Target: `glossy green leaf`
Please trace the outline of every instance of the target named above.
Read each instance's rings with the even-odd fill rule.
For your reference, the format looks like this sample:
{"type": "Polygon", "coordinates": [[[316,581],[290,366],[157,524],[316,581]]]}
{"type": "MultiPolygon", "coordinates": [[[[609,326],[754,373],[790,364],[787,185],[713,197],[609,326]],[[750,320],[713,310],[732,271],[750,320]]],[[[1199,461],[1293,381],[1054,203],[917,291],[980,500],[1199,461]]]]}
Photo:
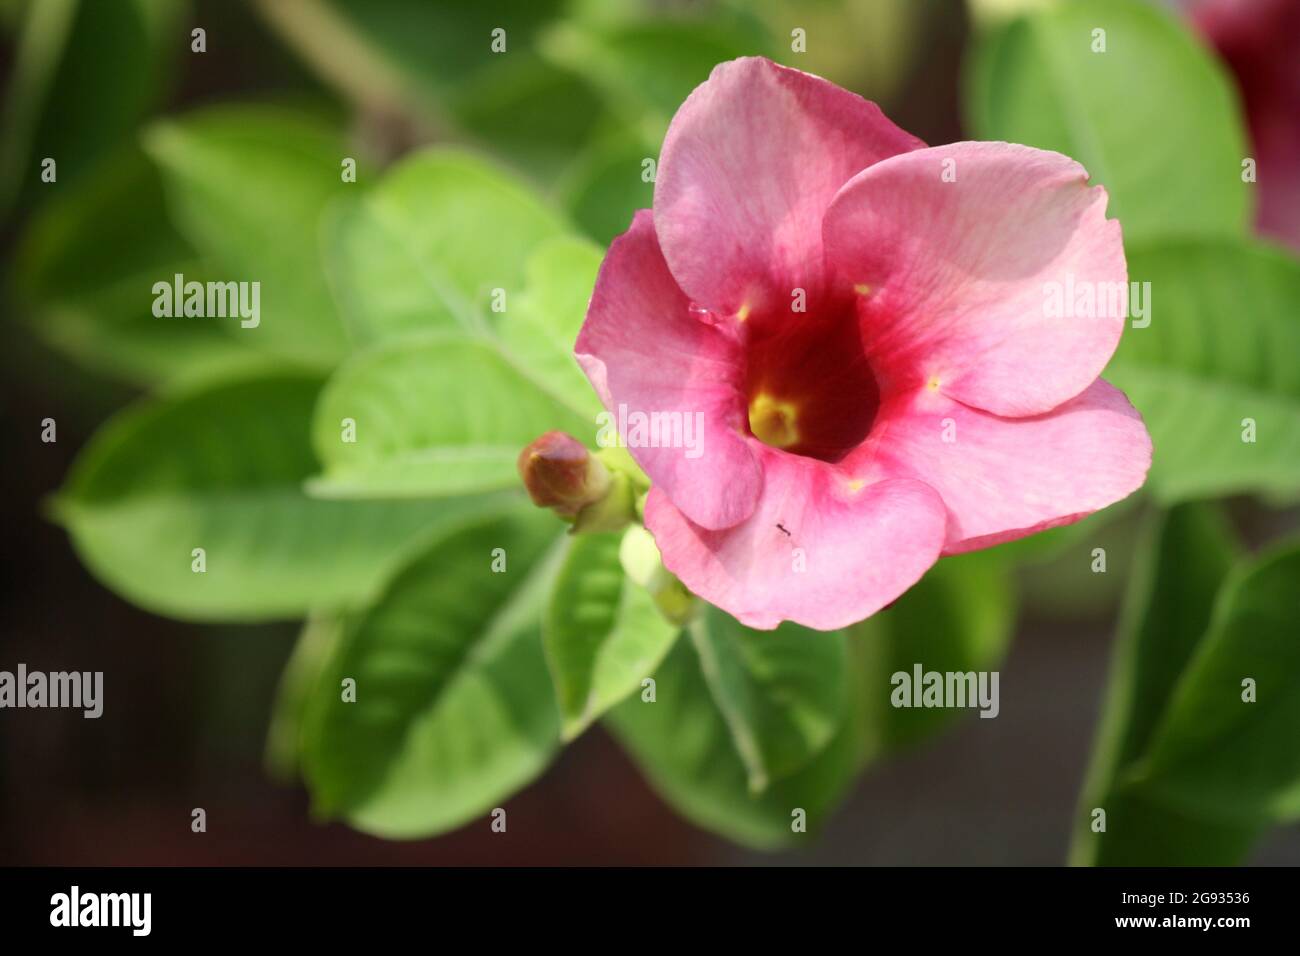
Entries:
{"type": "Polygon", "coordinates": [[[530,375],[544,384],[549,391],[563,398],[566,405],[584,415],[589,431],[602,407],[599,398],[574,358],[574,346],[585,316],[603,254],[599,248],[584,240],[567,236],[543,241],[526,261],[524,291],[501,317],[495,340],[514,364],[527,369],[530,375]]]}
{"type": "Polygon", "coordinates": [[[1256,492],[1294,498],[1300,491],[1300,367],[1294,357],[1300,354],[1300,261],[1261,243],[1225,240],[1133,246],[1127,255],[1131,280],[1150,283],[1150,325],[1126,330],[1105,376],[1125,391],[1144,417],[1154,442],[1154,457],[1148,485],[1157,498],[1169,502],[1241,492],[1256,492]]]}
{"type": "Polygon", "coordinates": [[[593,434],[595,421],[569,407],[524,368],[506,358],[493,342],[450,332],[399,340],[362,353],[338,371],[322,394],[313,425],[314,444],[326,470],[309,488],[321,497],[432,496],[460,495],[519,486],[516,462],[521,449],[543,432],[557,428],[581,437],[593,434]],[[353,441],[347,440],[349,422],[355,423],[353,441]]]}
{"type": "Polygon", "coordinates": [[[1110,194],[1109,216],[1121,220],[1126,241],[1177,235],[1216,236],[1244,234],[1252,218],[1252,187],[1242,181],[1242,161],[1248,154],[1233,87],[1211,52],[1171,13],[1154,4],[1119,0],[1074,0],[1039,10],[1004,27],[991,29],[978,41],[967,86],[967,116],[976,139],[1008,141],[1058,151],[1078,160],[1110,194]],[[1104,41],[1104,52],[1093,52],[1104,41]]]}
{"type": "Polygon", "coordinates": [[[826,746],[845,719],[849,693],[844,632],[818,632],[787,622],[770,632],[750,630],[722,611],[707,606],[701,616],[687,628],[699,659],[704,679],[726,724],[730,728],[736,750],[747,771],[749,787],[759,793],[773,781],[798,770],[826,746]]]}
{"type": "Polygon", "coordinates": [[[357,184],[342,181],[342,161],[350,154],[332,128],[297,112],[262,106],[221,106],[153,125],[145,135],[146,149],[161,168],[175,222],[221,281],[260,282],[260,317],[258,326],[236,329],[253,344],[292,361],[328,369],[346,354],[350,345],[322,272],[319,238],[322,214],[329,200],[360,188],[365,174],[359,171],[357,184]]]}
{"type": "Polygon", "coordinates": [[[82,452],[54,505],[55,516],[65,525],[82,560],[104,584],[148,610],[186,619],[243,621],[299,617],[310,611],[356,606],[367,602],[405,552],[444,522],[463,517],[477,507],[502,506],[486,498],[470,503],[320,501],[306,497],[301,485],[316,469],[307,426],[321,384],[315,378],[280,375],[227,382],[130,408],[109,422],[82,452]],[[203,549],[206,571],[193,571],[198,548],[203,549]]]}
{"type": "Polygon", "coordinates": [[[395,576],[373,607],[349,623],[341,643],[324,670],[308,713],[306,771],[317,809],[368,832],[392,838],[424,837],[449,830],[493,809],[543,771],[559,744],[558,712],[543,653],[540,634],[541,611],[559,559],[553,516],[526,508],[508,517],[468,525],[429,545],[395,576]],[[354,681],[355,701],[343,699],[346,680],[354,681]]]}
{"type": "Polygon", "coordinates": [[[652,676],[676,639],[680,629],[663,618],[648,592],[624,575],[619,556],[621,533],[577,535],[571,538],[546,611],[542,636],[562,716],[564,737],[575,738],[600,715],[642,686],[642,681],[652,676]]]}
{"type": "Polygon", "coordinates": [[[14,271],[15,284],[41,336],[81,363],[143,385],[166,385],[219,375],[258,364],[261,355],[228,327],[238,319],[158,317],[153,314],[154,282],[171,281],[176,272],[204,282],[208,272],[193,250],[168,222],[157,172],[141,153],[132,148],[113,156],[77,183],[64,189],[36,213],[18,251],[14,271]]]}
{"type": "Polygon", "coordinates": [[[1218,820],[1247,825],[1300,819],[1300,645],[1295,628],[1300,604],[1300,542],[1294,539],[1238,567],[1218,596],[1209,629],[1171,693],[1168,707],[1152,733],[1148,755],[1131,775],[1133,783],[1179,809],[1218,820]]]}
{"type": "Polygon", "coordinates": [[[527,258],[542,241],[564,232],[563,220],[513,178],[473,155],[439,148],[415,154],[396,167],[364,198],[332,210],[326,226],[326,260],[348,326],[357,343],[369,344],[409,334],[453,329],[480,330],[486,327],[498,301],[508,313],[515,298],[521,294],[527,258]],[[494,290],[501,290],[505,298],[494,301],[494,290]]]}
{"type": "Polygon", "coordinates": [[[826,745],[796,772],[774,781],[759,794],[750,788],[751,774],[736,748],[733,734],[702,672],[701,661],[694,641],[679,640],[655,675],[655,700],[649,703],[637,694],[610,711],[605,720],[659,794],[690,822],[740,843],[764,849],[787,847],[814,839],[848,789],[861,766],[861,721],[845,718],[826,745]],[[807,823],[806,833],[795,830],[801,812],[807,823]]]}
{"type": "MultiPolygon", "coordinates": [[[[761,793],[751,787],[753,761],[744,759],[734,729],[737,711],[734,698],[720,698],[717,688],[734,686],[705,676],[719,665],[713,660],[701,662],[699,639],[679,641],[658,672],[655,703],[633,696],[608,714],[608,722],[661,795],[691,821],[739,842],[767,848],[790,845],[806,838],[791,831],[791,810],[802,806],[812,828],[824,822],[864,764],[931,734],[955,716],[953,710],[894,709],[890,704],[892,674],[921,661],[927,670],[982,671],[996,669],[1006,651],[1014,624],[1014,602],[1004,562],[979,554],[944,559],[890,608],[845,631],[834,634],[805,631],[788,625],[775,632],[747,632],[755,642],[776,639],[777,643],[748,652],[756,663],[749,689],[765,694],[760,707],[783,709],[803,707],[816,680],[774,680],[782,670],[768,668],[768,680],[760,681],[765,666],[801,651],[813,659],[795,663],[795,671],[815,667],[817,657],[838,657],[843,701],[837,708],[841,719],[822,748],[796,771],[771,782],[761,793]],[[794,638],[823,641],[821,649],[805,642],[802,648],[794,638]]],[[[788,739],[788,729],[800,724],[787,719],[750,722],[766,732],[765,741],[788,739]],[[787,729],[787,736],[772,737],[772,726],[787,729]]]]}
{"type": "MultiPolygon", "coordinates": [[[[1189,818],[1156,804],[1139,790],[1116,791],[1116,779],[1130,772],[1147,751],[1155,725],[1167,707],[1174,687],[1199,645],[1209,623],[1214,599],[1234,562],[1236,545],[1220,514],[1208,505],[1184,505],[1152,518],[1139,548],[1140,558],[1131,576],[1115,646],[1091,764],[1077,813],[1072,858],[1075,863],[1117,865],[1138,863],[1174,865],[1190,854],[1204,853],[1199,862],[1232,862],[1212,855],[1210,843],[1201,839],[1200,828],[1215,829],[1204,817],[1189,818]],[[1106,832],[1092,832],[1094,808],[1106,810],[1106,832]]],[[[1224,828],[1222,847],[1229,848],[1248,843],[1248,834],[1233,835],[1230,827],[1224,828]]]]}

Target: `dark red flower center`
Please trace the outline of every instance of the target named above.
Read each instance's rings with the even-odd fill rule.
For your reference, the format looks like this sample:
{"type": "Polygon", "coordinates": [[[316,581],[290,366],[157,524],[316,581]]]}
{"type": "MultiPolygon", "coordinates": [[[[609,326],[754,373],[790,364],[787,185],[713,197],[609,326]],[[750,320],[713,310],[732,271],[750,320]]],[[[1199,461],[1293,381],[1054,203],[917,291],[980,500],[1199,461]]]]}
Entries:
{"type": "Polygon", "coordinates": [[[741,330],[746,337],[746,364],[743,386],[750,432],[762,442],[790,453],[837,463],[868,436],[879,406],[879,387],[865,353],[854,308],[850,301],[819,317],[803,313],[748,319],[741,330]]]}

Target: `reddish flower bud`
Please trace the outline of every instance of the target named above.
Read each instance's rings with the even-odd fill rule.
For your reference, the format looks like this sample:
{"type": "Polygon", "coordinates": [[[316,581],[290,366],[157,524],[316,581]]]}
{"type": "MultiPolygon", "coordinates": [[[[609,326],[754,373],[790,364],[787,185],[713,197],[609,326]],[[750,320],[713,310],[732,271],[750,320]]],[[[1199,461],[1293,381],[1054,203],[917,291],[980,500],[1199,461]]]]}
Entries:
{"type": "Polygon", "coordinates": [[[525,447],[518,457],[518,470],[533,502],[540,507],[550,507],[563,516],[574,517],[585,507],[604,498],[609,489],[611,481],[608,470],[580,441],[560,431],[549,431],[525,447]]]}

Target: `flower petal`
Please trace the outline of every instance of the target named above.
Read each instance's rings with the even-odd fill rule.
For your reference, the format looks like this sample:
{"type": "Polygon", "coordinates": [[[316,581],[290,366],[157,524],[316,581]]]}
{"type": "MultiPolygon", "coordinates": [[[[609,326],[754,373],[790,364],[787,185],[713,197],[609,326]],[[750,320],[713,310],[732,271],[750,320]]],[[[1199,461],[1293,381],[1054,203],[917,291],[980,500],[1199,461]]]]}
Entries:
{"type": "Polygon", "coordinates": [[[865,344],[878,372],[898,387],[929,382],[951,398],[1000,415],[1020,416],[1043,413],[1076,395],[1097,378],[1117,346],[1127,313],[1127,273],[1118,221],[1105,219],[1106,192],[1086,185],[1087,173],[1079,164],[1059,154],[1003,143],[960,143],[913,152],[884,161],[856,176],[837,196],[825,220],[825,247],[844,284],[862,288],[858,306],[865,344]]]}
{"type": "Polygon", "coordinates": [[[575,346],[575,355],[616,423],[631,422],[625,435],[631,453],[655,485],[661,487],[693,521],[707,528],[725,528],[744,520],[754,510],[763,479],[745,436],[744,403],[739,390],[743,370],[741,345],[736,340],[698,317],[668,271],[657,242],[650,210],[638,211],[629,230],[613,242],[600,270],[586,317],[575,346]],[[663,425],[643,431],[641,442],[657,433],[664,447],[638,447],[638,415],[663,425]]]}
{"type": "Polygon", "coordinates": [[[794,288],[804,288],[811,312],[824,285],[821,220],[835,193],[855,174],[881,159],[925,145],[890,122],[876,105],[825,80],[760,58],[744,58],[718,65],[707,80],[689,96],[672,120],[661,151],[654,196],[655,224],[669,269],[692,300],[726,316],[749,310],[790,310],[794,288]]]}
{"type": "Polygon", "coordinates": [[[660,549],[664,563],[691,591],[728,612],[750,627],[770,630],[786,619],[820,630],[833,630],[864,619],[891,602],[917,581],[938,557],[944,539],[945,511],[939,496],[926,484],[910,480],[887,480],[854,489],[836,466],[759,446],[764,468],[763,495],[752,517],[736,527],[720,531],[708,531],[691,523],[660,488],[651,488],[644,518],[660,549]]]}
{"type": "Polygon", "coordinates": [[[1152,445],[1141,418],[1122,392],[1100,379],[1078,396],[1046,414],[1022,419],[1001,418],[962,404],[936,392],[922,388],[883,407],[877,426],[867,444],[843,463],[846,470],[869,480],[908,477],[924,481],[941,495],[949,513],[945,554],[974,550],[1078,520],[1123,498],[1141,486],[1151,463],[1152,445]]]}

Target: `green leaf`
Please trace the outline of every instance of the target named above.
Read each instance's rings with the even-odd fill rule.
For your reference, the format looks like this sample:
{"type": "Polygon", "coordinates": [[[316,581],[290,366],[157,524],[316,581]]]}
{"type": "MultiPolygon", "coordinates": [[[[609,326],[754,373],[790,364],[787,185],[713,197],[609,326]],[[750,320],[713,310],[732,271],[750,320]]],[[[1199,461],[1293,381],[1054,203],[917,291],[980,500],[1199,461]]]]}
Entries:
{"type": "Polygon", "coordinates": [[[335,615],[315,615],[308,619],[281,674],[267,732],[264,754],[264,762],[270,775],[281,781],[291,780],[299,771],[304,745],[304,726],[313,691],[318,686],[321,672],[342,639],[344,619],[335,615]]]}
{"type": "Polygon", "coordinates": [[[697,86],[705,81],[716,64],[741,56],[770,53],[765,32],[744,14],[732,15],[724,11],[716,15],[673,18],[663,17],[632,22],[582,24],[577,21],[551,27],[539,40],[541,55],[587,78],[604,95],[617,115],[627,123],[635,123],[648,141],[659,142],[678,107],[697,86]]]}
{"type": "Polygon", "coordinates": [[[308,437],[308,423],[320,386],[315,378],[282,374],[219,384],[130,408],[109,422],[81,454],[53,506],[86,566],[106,585],[146,609],[184,619],[246,621],[293,617],[366,603],[406,551],[443,522],[464,517],[470,509],[502,506],[486,496],[470,504],[318,501],[306,497],[300,486],[317,468],[308,437]],[[204,548],[205,572],[192,571],[196,548],[204,548]]]}
{"type": "Polygon", "coordinates": [[[1300,605],[1300,539],[1293,539],[1237,568],[1217,599],[1209,629],[1170,695],[1168,708],[1153,731],[1147,759],[1131,774],[1134,783],[1183,811],[1243,825],[1300,819],[1300,642],[1296,638],[1296,618],[1300,605]],[[1254,682],[1255,700],[1244,701],[1246,679],[1254,682]]]}
{"type": "Polygon", "coordinates": [[[1211,820],[1195,814],[1187,814],[1155,800],[1142,789],[1128,788],[1110,792],[1101,803],[1091,803],[1079,809],[1080,818],[1072,860],[1074,864],[1115,867],[1236,866],[1242,864],[1264,829],[1260,824],[1239,825],[1211,820]],[[1091,833],[1089,827],[1093,806],[1106,810],[1105,833],[1091,833]]]}
{"type": "Polygon", "coordinates": [[[1105,762],[1117,772],[1131,766],[1146,750],[1155,724],[1168,703],[1173,688],[1199,643],[1209,623],[1214,599],[1233,564],[1238,550],[1232,533],[1217,510],[1211,506],[1194,504],[1177,508],[1160,517],[1153,540],[1144,547],[1144,560],[1136,569],[1120,627],[1104,725],[1110,733],[1102,736],[1102,744],[1112,749],[1105,762]]]}
{"type": "Polygon", "coordinates": [[[321,396],[313,427],[314,443],[326,471],[309,486],[312,493],[322,497],[427,496],[456,495],[518,487],[516,463],[520,450],[540,434],[555,427],[581,436],[594,430],[594,420],[576,412],[521,367],[508,360],[491,341],[453,333],[408,338],[368,350],[341,367],[321,396]],[[355,421],[355,441],[343,441],[344,419],[355,421]]]}
{"type": "Polygon", "coordinates": [[[448,97],[448,106],[458,125],[491,153],[508,159],[513,166],[545,186],[570,157],[577,145],[587,141],[602,117],[602,102],[585,80],[573,72],[549,63],[528,51],[498,58],[496,63],[469,82],[458,84],[448,97]]]}
{"type": "Polygon", "coordinates": [[[326,258],[345,319],[356,342],[369,344],[413,333],[443,330],[480,330],[487,327],[495,288],[504,290],[506,312],[522,289],[526,261],[538,244],[565,231],[563,221],[514,179],[473,155],[439,148],[416,154],[392,170],[366,197],[333,210],[326,224],[326,258]]]}
{"type": "MultiPolygon", "coordinates": [[[[908,83],[918,92],[926,81],[916,68],[921,57],[947,61],[950,55],[939,54],[935,44],[941,34],[934,31],[937,21],[934,8],[914,0],[839,0],[809,3],[805,0],[767,0],[752,6],[756,15],[761,17],[771,35],[782,40],[770,56],[785,65],[812,73],[885,106],[892,113],[892,105],[899,102],[908,83]],[[796,25],[805,32],[806,49],[794,52],[792,32],[796,25]]],[[[959,32],[954,29],[948,36],[955,39],[959,32]]]]}
{"type": "Polygon", "coordinates": [[[572,537],[547,608],[543,630],[543,641],[560,708],[565,739],[575,738],[603,713],[638,689],[645,678],[651,677],[676,640],[679,628],[663,619],[649,593],[623,574],[619,554],[622,534],[583,534],[572,537]]]}
{"type": "MultiPolygon", "coordinates": [[[[511,251],[500,241],[465,255],[472,243],[456,240],[457,252],[448,252],[454,230],[433,239],[402,229],[423,252],[378,261],[378,269],[422,261],[412,296],[402,277],[384,273],[383,288],[393,295],[344,296],[370,309],[367,339],[384,341],[340,369],[324,393],[313,432],[326,471],[311,489],[320,496],[435,496],[517,486],[518,451],[544,431],[562,429],[580,437],[592,434],[601,404],[572,356],[600,260],[599,250],[583,240],[552,234],[558,225],[528,194],[478,162],[459,154],[433,153],[407,171],[403,186],[390,194],[388,181],[372,195],[368,211],[351,207],[335,236],[364,257],[379,248],[367,239],[384,203],[433,191],[432,206],[466,218],[462,226],[472,235],[483,233],[469,223],[474,217],[521,215],[515,237],[522,243],[511,251]],[[470,298],[484,298],[495,282],[508,282],[505,311],[493,330],[470,298]],[[343,418],[357,422],[356,442],[340,441],[343,418]],[[443,195],[463,173],[469,184],[463,192],[443,195]],[[430,279],[444,292],[440,300],[430,293],[430,279]]],[[[366,282],[378,277],[358,259],[356,276],[366,282]]]]}
{"type": "Polygon", "coordinates": [[[545,183],[558,165],[604,119],[599,99],[581,76],[539,58],[534,48],[536,35],[568,5],[562,0],[495,0],[491,4],[430,3],[425,0],[296,0],[292,3],[258,0],[260,13],[325,81],[340,89],[358,106],[380,115],[415,141],[472,139],[545,183]]]}
{"type": "Polygon", "coordinates": [[[116,3],[68,0],[46,0],[28,3],[0,125],[0,218],[22,191],[28,199],[57,186],[41,182],[41,163],[46,157],[56,160],[58,186],[72,185],[133,130],[137,123],[160,101],[181,47],[175,31],[188,5],[174,0],[122,0],[116,3]]]}
{"type": "Polygon", "coordinates": [[[296,112],[263,106],[219,107],[153,125],[145,135],[146,149],[162,170],[175,222],[223,281],[260,282],[260,323],[245,329],[236,321],[229,327],[254,345],[301,364],[328,369],[346,354],[350,346],[327,286],[320,259],[320,217],[329,200],[359,186],[342,181],[342,160],[349,154],[333,128],[296,112]]]}
{"type": "Polygon", "coordinates": [[[809,839],[825,823],[859,771],[861,754],[860,721],[846,718],[820,752],[794,773],[774,781],[759,794],[749,788],[750,773],[737,751],[732,733],[704,677],[695,642],[678,641],[655,675],[655,700],[650,703],[635,695],[606,714],[606,721],[659,794],[692,823],[740,843],[764,849],[787,847],[809,839]],[[794,826],[800,809],[806,814],[807,832],[796,832],[794,826]]]}
{"type": "Polygon", "coordinates": [[[989,30],[978,42],[969,79],[967,114],[977,139],[1009,141],[1057,151],[1077,159],[1110,194],[1109,215],[1122,221],[1126,241],[1173,235],[1219,236],[1244,234],[1252,220],[1252,187],[1242,181],[1242,161],[1248,152],[1232,85],[1212,55],[1173,15],[1153,4],[1119,0],[1077,0],[1036,11],[1002,28],[989,30]],[[1095,30],[1104,30],[1105,52],[1093,52],[1095,30]]]}
{"type": "MultiPolygon", "coordinates": [[[[1213,602],[1235,559],[1236,545],[1220,514],[1210,506],[1193,504],[1153,516],[1138,551],[1140,556],[1130,581],[1115,646],[1093,754],[1076,821],[1072,859],[1079,864],[1123,865],[1139,862],[1174,865],[1203,847],[1203,863],[1215,860],[1210,844],[1200,840],[1200,827],[1211,828],[1208,821],[1163,810],[1141,792],[1116,793],[1116,780],[1140,761],[1150,745],[1153,728],[1168,705],[1172,691],[1209,625],[1213,602]],[[1105,809],[1107,831],[1095,834],[1091,829],[1093,808],[1105,809]]],[[[1238,838],[1224,831],[1224,846],[1236,846],[1238,838]]]]}
{"type": "Polygon", "coordinates": [[[750,790],[761,792],[774,780],[792,774],[825,747],[845,718],[849,689],[844,632],[822,633],[787,622],[770,632],[751,630],[716,608],[706,607],[701,617],[687,626],[706,682],[733,737],[736,750],[746,768],[750,790]]]}
{"type": "Polygon", "coordinates": [[[967,6],[974,24],[979,29],[1014,18],[1030,11],[1044,8],[1061,2],[1061,0],[967,0],[967,6]]]}
{"type": "Polygon", "coordinates": [[[342,817],[364,831],[392,838],[424,837],[452,829],[493,808],[542,772],[559,745],[558,713],[539,638],[541,610],[558,563],[553,516],[526,507],[509,516],[467,526],[434,542],[396,575],[372,608],[351,621],[315,692],[308,716],[306,768],[317,810],[342,817]],[[355,681],[355,702],[343,700],[343,681],[355,681]]]}
{"type": "Polygon", "coordinates": [[[496,0],[491,4],[459,3],[431,3],[419,0],[325,0],[309,6],[320,6],[341,19],[343,28],[353,32],[379,59],[417,85],[428,95],[443,95],[482,72],[495,68],[503,58],[525,51],[539,29],[562,10],[563,0],[496,0]],[[505,55],[492,51],[493,29],[506,29],[505,55]]]}
{"type": "Polygon", "coordinates": [[[204,282],[209,275],[197,255],[167,220],[158,173],[139,151],[131,147],[109,158],[92,172],[51,199],[35,215],[17,253],[13,279],[43,338],[70,356],[88,366],[143,385],[172,385],[244,369],[257,364],[261,354],[221,327],[227,318],[158,318],[153,313],[153,284],[179,273],[204,282]]]}
{"type": "Polygon", "coordinates": [[[855,665],[860,670],[866,714],[863,732],[873,754],[887,753],[914,744],[937,732],[963,712],[950,708],[894,708],[891,703],[894,673],[912,674],[917,663],[926,671],[965,673],[997,670],[1008,648],[1015,624],[1014,596],[1004,563],[989,555],[973,554],[944,558],[891,607],[850,628],[855,665]]]}
{"type": "Polygon", "coordinates": [[[574,346],[583,322],[602,258],[602,250],[587,241],[568,236],[543,241],[527,261],[525,273],[525,291],[505,313],[497,330],[500,345],[514,363],[524,368],[573,409],[584,415],[589,429],[602,409],[599,398],[574,358],[574,346]]]}
{"type": "Polygon", "coordinates": [[[562,202],[572,218],[587,234],[600,243],[606,244],[629,228],[633,215],[638,209],[652,208],[654,181],[645,181],[646,159],[657,162],[658,147],[649,147],[636,136],[623,136],[594,143],[580,154],[566,173],[561,189],[562,202]]]}
{"type": "Polygon", "coordinates": [[[1157,497],[1166,503],[1247,491],[1294,498],[1300,490],[1300,366],[1293,360],[1300,350],[1300,261],[1257,242],[1221,240],[1166,243],[1132,247],[1127,256],[1132,281],[1150,282],[1150,326],[1127,329],[1105,376],[1125,391],[1143,415],[1154,441],[1154,460],[1148,483],[1157,497]],[[1255,441],[1243,441],[1250,419],[1255,423],[1255,441]]]}
{"type": "MultiPolygon", "coordinates": [[[[945,559],[889,609],[845,631],[829,635],[786,626],[775,632],[748,632],[756,647],[745,647],[761,677],[765,664],[781,661],[783,652],[808,656],[796,666],[816,670],[818,658],[838,656],[842,685],[839,719],[828,742],[802,766],[756,794],[751,787],[753,761],[745,761],[733,730],[736,714],[753,713],[718,695],[719,681],[704,676],[716,663],[701,667],[700,640],[679,641],[656,675],[657,701],[648,704],[635,696],[611,711],[606,720],[661,795],[691,821],[741,843],[766,848],[786,846],[805,838],[791,830],[791,811],[798,806],[806,810],[811,829],[824,822],[865,763],[934,732],[954,716],[951,710],[892,709],[890,676],[921,661],[928,670],[974,671],[996,669],[1007,648],[1014,624],[1014,601],[1004,563],[981,553],[945,559]]],[[[806,692],[828,675],[790,682],[793,694],[774,681],[748,677],[749,691],[768,694],[761,708],[806,707],[806,692]]],[[[793,720],[750,721],[765,731],[766,753],[773,753],[771,728],[799,727],[793,720]]],[[[773,666],[769,678],[782,672],[773,666]]]]}

